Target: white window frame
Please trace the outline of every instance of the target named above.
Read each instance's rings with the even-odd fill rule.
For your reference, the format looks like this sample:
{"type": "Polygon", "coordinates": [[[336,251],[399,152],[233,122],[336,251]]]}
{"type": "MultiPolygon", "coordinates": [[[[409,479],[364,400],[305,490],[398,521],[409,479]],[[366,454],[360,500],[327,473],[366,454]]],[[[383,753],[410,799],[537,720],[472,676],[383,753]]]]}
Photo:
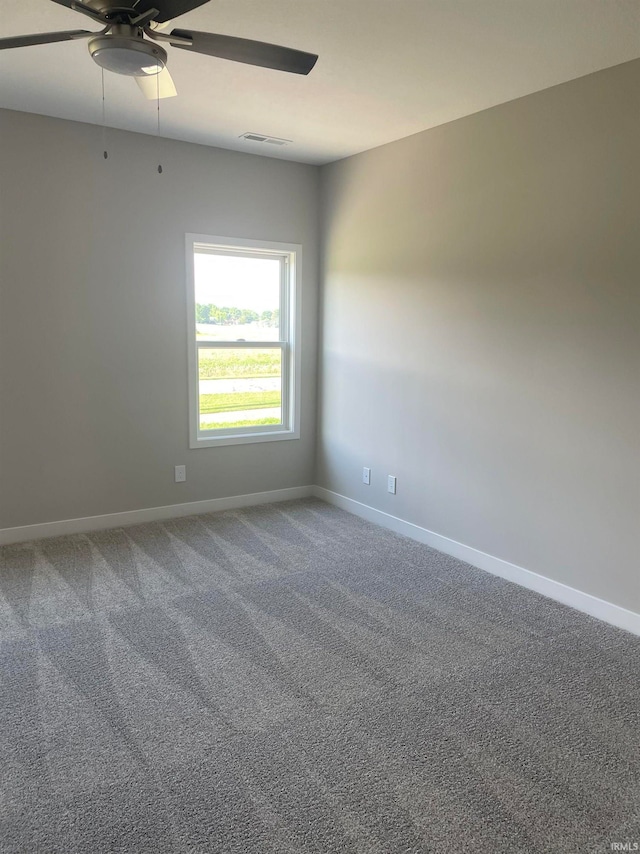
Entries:
{"type": "Polygon", "coordinates": [[[301,356],[299,342],[301,319],[300,279],[301,275],[302,245],[244,238],[187,233],[185,238],[186,256],[189,417],[189,448],[197,448],[296,439],[300,438],[300,396],[301,356]],[[196,315],[194,253],[196,248],[218,254],[231,254],[247,257],[258,256],[283,258],[280,292],[280,318],[279,341],[220,342],[199,340],[196,335],[196,315]],[[198,359],[198,350],[222,348],[270,349],[279,346],[282,351],[282,423],[277,425],[258,425],[251,427],[219,428],[214,431],[201,431],[200,426],[198,359]]]}

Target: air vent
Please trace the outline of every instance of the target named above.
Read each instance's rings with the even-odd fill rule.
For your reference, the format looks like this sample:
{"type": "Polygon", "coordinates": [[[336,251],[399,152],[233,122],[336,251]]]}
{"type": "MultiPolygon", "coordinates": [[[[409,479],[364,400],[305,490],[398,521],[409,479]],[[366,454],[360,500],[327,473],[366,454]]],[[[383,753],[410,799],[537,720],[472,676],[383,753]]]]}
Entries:
{"type": "Polygon", "coordinates": [[[238,137],[253,142],[266,143],[268,144],[281,146],[286,145],[292,142],[292,140],[274,137],[256,133],[247,132],[238,137]]]}

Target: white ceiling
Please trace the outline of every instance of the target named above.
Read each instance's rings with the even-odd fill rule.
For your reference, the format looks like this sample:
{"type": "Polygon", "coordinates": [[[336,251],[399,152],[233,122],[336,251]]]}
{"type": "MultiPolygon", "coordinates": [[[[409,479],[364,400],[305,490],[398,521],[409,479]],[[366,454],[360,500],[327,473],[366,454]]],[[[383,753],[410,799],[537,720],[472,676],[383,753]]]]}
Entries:
{"type": "MultiPolygon", "coordinates": [[[[202,56],[167,46],[170,69],[178,90],[178,97],[161,101],[161,134],[167,137],[311,163],[329,162],[640,56],[640,0],[214,0],[176,20],[174,26],[216,32],[280,44],[319,54],[320,58],[308,78],[202,56]],[[248,131],[294,140],[289,146],[278,148],[237,138],[248,131]]],[[[85,41],[68,42],[0,51],[0,106],[98,124],[102,122],[101,70],[90,59],[85,41]]],[[[89,19],[48,0],[0,0],[0,37],[35,32],[94,27],[89,19]]],[[[107,125],[145,133],[156,133],[156,103],[144,100],[133,79],[105,72],[107,125]]]]}

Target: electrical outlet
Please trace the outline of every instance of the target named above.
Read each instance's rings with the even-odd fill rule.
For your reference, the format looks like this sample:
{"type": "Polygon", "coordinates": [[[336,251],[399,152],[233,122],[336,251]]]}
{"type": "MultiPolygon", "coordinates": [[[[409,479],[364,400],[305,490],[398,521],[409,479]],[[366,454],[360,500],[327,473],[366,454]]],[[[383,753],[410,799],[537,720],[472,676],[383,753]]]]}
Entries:
{"type": "Polygon", "coordinates": [[[177,483],[186,482],[186,465],[176,465],[175,468],[175,482],[177,483]]]}
{"type": "Polygon", "coordinates": [[[396,476],[390,475],[388,477],[388,492],[392,494],[396,494],[396,476]]]}
{"type": "Polygon", "coordinates": [[[362,478],[362,482],[367,485],[371,485],[370,484],[371,469],[368,467],[363,467],[362,478]]]}

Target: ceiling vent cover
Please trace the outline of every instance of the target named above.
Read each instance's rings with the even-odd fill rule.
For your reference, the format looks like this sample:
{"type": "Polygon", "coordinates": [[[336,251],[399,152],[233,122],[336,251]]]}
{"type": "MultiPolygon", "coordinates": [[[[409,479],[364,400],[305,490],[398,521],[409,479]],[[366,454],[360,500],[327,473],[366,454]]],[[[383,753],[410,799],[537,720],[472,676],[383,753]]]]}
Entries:
{"type": "Polygon", "coordinates": [[[273,145],[283,146],[292,142],[292,140],[270,136],[262,134],[250,132],[247,132],[238,137],[252,142],[267,143],[273,145]]]}

